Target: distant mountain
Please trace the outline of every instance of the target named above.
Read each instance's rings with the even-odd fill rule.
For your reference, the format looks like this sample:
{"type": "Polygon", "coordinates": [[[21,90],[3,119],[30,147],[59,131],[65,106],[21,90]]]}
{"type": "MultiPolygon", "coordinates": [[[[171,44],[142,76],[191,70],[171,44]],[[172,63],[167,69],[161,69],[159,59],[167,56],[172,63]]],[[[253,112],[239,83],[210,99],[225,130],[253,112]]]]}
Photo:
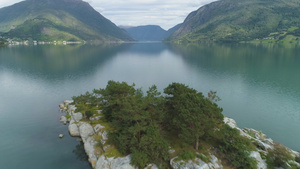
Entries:
{"type": "Polygon", "coordinates": [[[188,15],[183,24],[172,35],[169,40],[181,42],[215,41],[232,42],[257,40],[266,39],[271,41],[288,40],[296,40],[300,35],[300,0],[220,0],[204,6],[188,15]]]}
{"type": "Polygon", "coordinates": [[[175,31],[179,29],[182,24],[177,24],[177,25],[169,29],[167,32],[166,38],[167,38],[172,35],[175,31]]]}
{"type": "Polygon", "coordinates": [[[2,32],[2,36],[12,38],[40,40],[99,40],[103,41],[110,40],[118,41],[120,40],[125,41],[132,40],[129,34],[104,17],[90,6],[88,3],[81,0],[26,0],[5,8],[0,8],[0,32],[2,32]]]}
{"type": "Polygon", "coordinates": [[[138,41],[161,41],[170,36],[177,28],[178,27],[172,28],[167,31],[163,29],[159,26],[155,25],[146,25],[144,26],[130,27],[122,26],[120,27],[126,30],[131,36],[134,39],[138,41]]]}

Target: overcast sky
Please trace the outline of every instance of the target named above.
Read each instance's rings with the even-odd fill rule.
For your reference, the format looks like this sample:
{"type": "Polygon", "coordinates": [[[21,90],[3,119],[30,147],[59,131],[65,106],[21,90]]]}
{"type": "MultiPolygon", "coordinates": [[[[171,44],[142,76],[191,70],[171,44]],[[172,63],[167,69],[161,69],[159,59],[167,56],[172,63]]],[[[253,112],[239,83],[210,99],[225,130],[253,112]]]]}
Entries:
{"type": "MultiPolygon", "coordinates": [[[[195,10],[204,5],[217,0],[83,0],[88,2],[99,12],[104,16],[113,22],[118,25],[132,26],[147,25],[159,25],[166,30],[184,21],[184,20],[189,13],[195,10]]],[[[2,7],[11,5],[22,0],[0,0],[0,8],[2,7]]]]}

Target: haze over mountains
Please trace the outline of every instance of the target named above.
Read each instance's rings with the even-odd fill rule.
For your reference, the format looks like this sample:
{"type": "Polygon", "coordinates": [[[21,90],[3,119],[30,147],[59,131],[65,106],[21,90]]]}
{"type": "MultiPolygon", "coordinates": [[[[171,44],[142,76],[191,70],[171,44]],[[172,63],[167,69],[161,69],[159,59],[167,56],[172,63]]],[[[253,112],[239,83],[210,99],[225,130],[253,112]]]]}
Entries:
{"type": "Polygon", "coordinates": [[[157,25],[149,25],[133,27],[123,27],[131,36],[134,39],[138,41],[161,41],[165,39],[175,32],[179,27],[181,25],[179,24],[174,27],[166,31],[159,26],[157,25]]]}

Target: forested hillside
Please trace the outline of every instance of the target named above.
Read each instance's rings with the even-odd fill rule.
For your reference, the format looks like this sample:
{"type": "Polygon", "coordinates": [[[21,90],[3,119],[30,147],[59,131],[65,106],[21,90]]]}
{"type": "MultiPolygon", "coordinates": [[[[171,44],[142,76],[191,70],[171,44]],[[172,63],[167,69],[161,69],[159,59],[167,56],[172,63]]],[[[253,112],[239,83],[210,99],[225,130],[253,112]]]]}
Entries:
{"type": "Polygon", "coordinates": [[[2,32],[2,36],[8,38],[17,38],[23,40],[42,40],[46,41],[57,40],[82,40],[121,41],[127,41],[132,39],[127,32],[119,28],[113,23],[104,17],[90,6],[88,3],[81,0],[26,0],[5,8],[0,8],[0,32],[2,32]]]}
{"type": "Polygon", "coordinates": [[[169,40],[180,42],[218,41],[221,42],[234,42],[258,40],[281,41],[287,40],[292,42],[297,41],[300,36],[300,7],[300,1],[296,0],[250,0],[220,0],[204,6],[189,14],[179,29],[173,34],[169,40]]]}

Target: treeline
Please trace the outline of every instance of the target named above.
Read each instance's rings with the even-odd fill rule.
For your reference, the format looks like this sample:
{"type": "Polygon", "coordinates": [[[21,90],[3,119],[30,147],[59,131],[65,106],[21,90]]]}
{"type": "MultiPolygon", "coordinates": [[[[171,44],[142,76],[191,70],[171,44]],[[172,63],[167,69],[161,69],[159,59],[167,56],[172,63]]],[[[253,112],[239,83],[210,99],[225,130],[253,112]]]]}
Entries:
{"type": "Polygon", "coordinates": [[[169,152],[170,148],[175,149],[175,155],[182,160],[188,160],[199,156],[199,153],[209,153],[207,148],[211,148],[222,160],[226,161],[233,168],[256,168],[256,161],[248,156],[250,151],[254,149],[253,144],[247,139],[240,136],[239,131],[224,124],[223,120],[222,109],[215,102],[221,99],[214,92],[210,92],[207,97],[201,93],[183,84],[177,83],[173,83],[164,89],[164,96],[160,93],[155,85],[149,88],[145,96],[141,89],[136,89],[134,84],[130,85],[124,82],[109,81],[105,89],[96,89],[91,93],[73,97],[74,102],[77,106],[77,110],[83,113],[86,119],[94,114],[96,109],[101,109],[105,120],[109,125],[109,142],[115,145],[119,152],[123,155],[131,154],[131,164],[139,168],[143,168],[148,164],[152,163],[156,164],[159,168],[169,168],[169,161],[172,157],[169,152]]]}
{"type": "Polygon", "coordinates": [[[0,46],[4,45],[7,41],[5,39],[1,38],[0,39],[0,46]]]}

